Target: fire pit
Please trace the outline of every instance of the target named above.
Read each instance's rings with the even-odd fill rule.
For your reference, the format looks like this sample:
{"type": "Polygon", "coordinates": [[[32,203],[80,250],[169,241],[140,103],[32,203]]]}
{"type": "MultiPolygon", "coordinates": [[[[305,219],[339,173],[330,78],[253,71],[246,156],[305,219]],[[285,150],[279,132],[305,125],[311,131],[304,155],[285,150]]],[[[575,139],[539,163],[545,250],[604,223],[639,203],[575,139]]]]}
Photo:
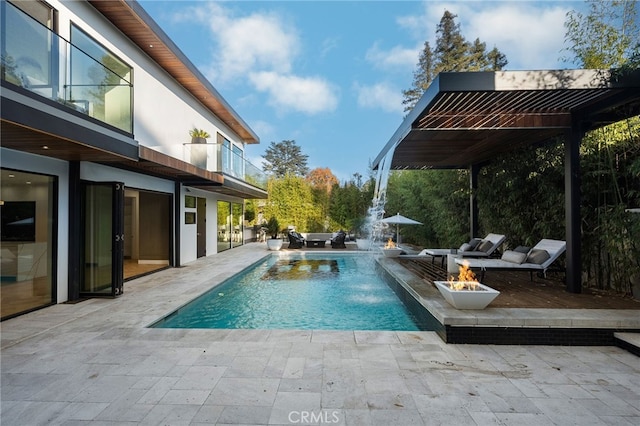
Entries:
{"type": "Polygon", "coordinates": [[[392,240],[390,237],[387,243],[382,249],[383,253],[385,257],[397,257],[401,254],[403,250],[396,245],[392,240]]]}
{"type": "Polygon", "coordinates": [[[458,280],[454,280],[453,276],[449,281],[434,281],[434,283],[447,302],[457,309],[483,309],[493,301],[498,296],[500,292],[485,285],[478,282],[475,278],[475,274],[469,269],[467,264],[460,265],[458,280]]]}

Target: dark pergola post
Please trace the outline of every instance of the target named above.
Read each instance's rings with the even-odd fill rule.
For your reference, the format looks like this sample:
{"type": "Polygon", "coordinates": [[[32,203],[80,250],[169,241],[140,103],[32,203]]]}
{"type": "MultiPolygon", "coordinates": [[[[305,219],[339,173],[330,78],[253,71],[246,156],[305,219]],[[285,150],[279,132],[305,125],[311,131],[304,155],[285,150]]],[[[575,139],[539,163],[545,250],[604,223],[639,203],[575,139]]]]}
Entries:
{"type": "Polygon", "coordinates": [[[472,164],[469,169],[470,179],[470,238],[474,238],[478,236],[478,230],[479,226],[478,221],[478,205],[477,201],[476,192],[478,185],[478,178],[480,167],[480,165],[476,164],[472,164]]]}
{"type": "Polygon", "coordinates": [[[174,186],[174,222],[173,243],[172,245],[174,249],[173,251],[174,255],[173,264],[174,267],[181,267],[181,252],[180,248],[181,234],[181,227],[182,219],[181,214],[182,198],[181,193],[182,185],[180,181],[175,181],[174,186]]]}
{"type": "Polygon", "coordinates": [[[566,290],[571,293],[581,293],[582,288],[581,273],[581,239],[580,188],[581,184],[579,151],[583,134],[581,120],[574,116],[572,119],[572,126],[570,131],[566,134],[565,147],[565,217],[567,253],[566,261],[567,265],[566,274],[566,290]]]}

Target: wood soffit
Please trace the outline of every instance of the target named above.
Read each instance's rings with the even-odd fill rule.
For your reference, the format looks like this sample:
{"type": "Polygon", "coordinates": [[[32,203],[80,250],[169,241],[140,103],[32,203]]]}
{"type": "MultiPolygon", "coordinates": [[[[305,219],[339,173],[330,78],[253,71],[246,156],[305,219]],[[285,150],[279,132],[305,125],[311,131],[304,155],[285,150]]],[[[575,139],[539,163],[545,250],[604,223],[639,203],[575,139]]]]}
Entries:
{"type": "Polygon", "coordinates": [[[169,46],[170,40],[164,34],[160,34],[133,8],[140,9],[141,7],[134,2],[130,2],[123,0],[88,0],[91,5],[103,15],[138,46],[144,52],[164,69],[205,106],[224,122],[228,126],[246,143],[252,144],[259,143],[259,139],[218,93],[203,81],[204,77],[200,76],[184,61],[188,61],[176,46],[169,46]]]}

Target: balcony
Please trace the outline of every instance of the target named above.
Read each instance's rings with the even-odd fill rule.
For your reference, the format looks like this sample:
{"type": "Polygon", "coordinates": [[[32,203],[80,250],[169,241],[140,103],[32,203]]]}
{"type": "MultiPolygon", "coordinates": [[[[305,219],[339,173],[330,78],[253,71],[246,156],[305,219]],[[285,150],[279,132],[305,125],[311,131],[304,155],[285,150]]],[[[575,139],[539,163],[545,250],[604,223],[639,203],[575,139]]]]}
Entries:
{"type": "Polygon", "coordinates": [[[245,182],[263,190],[267,190],[267,178],[265,173],[260,169],[244,158],[241,153],[234,152],[228,147],[222,144],[212,143],[184,143],[184,161],[206,170],[214,172],[218,172],[245,182]]]}
{"type": "Polygon", "coordinates": [[[92,51],[102,56],[95,57],[86,53],[86,48],[82,49],[62,38],[8,2],[2,2],[2,23],[0,36],[3,41],[2,46],[0,76],[4,81],[28,90],[128,133],[132,133],[132,105],[133,87],[130,81],[131,69],[109,53],[96,48],[92,51]]]}

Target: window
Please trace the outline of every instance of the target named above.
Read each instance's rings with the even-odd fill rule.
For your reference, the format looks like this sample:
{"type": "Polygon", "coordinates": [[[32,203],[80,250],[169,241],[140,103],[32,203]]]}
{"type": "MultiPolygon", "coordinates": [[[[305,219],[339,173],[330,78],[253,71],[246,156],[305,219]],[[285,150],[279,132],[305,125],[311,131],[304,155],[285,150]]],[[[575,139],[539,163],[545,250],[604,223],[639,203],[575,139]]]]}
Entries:
{"type": "Polygon", "coordinates": [[[196,208],[196,197],[192,196],[185,196],[185,208],[196,208]]]}

